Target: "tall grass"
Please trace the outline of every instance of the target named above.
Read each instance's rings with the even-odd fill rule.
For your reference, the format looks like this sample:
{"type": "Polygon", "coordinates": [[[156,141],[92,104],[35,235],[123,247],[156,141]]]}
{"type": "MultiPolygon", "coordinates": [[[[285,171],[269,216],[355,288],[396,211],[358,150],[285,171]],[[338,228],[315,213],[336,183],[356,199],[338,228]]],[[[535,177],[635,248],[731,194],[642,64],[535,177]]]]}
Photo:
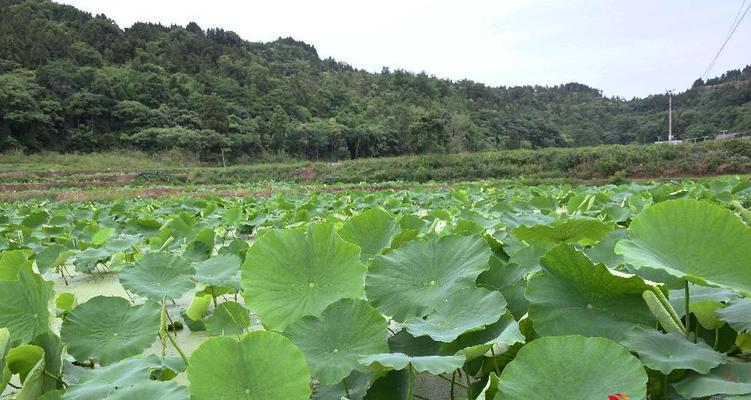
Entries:
{"type": "Polygon", "coordinates": [[[188,155],[172,152],[149,154],[134,150],[117,151],[94,153],[72,153],[42,152],[26,154],[19,151],[0,153],[0,171],[14,171],[65,170],[69,169],[82,170],[127,169],[141,170],[146,169],[179,168],[195,167],[200,166],[198,160],[188,155]]]}

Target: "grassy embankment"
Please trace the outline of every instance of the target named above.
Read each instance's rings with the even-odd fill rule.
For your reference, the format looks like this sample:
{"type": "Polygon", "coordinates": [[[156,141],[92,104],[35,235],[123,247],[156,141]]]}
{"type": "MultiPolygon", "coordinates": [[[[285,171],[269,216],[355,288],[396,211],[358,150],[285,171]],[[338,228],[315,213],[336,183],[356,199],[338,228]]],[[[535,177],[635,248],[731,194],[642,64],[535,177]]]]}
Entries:
{"type": "Polygon", "coordinates": [[[452,181],[487,179],[516,181],[529,184],[544,183],[617,183],[632,179],[657,179],[751,173],[751,140],[730,140],[676,145],[616,145],[581,148],[556,148],[456,154],[442,154],[365,159],[336,162],[296,162],[207,167],[194,160],[181,158],[173,153],[153,155],[129,152],[85,154],[64,154],[50,153],[27,155],[16,153],[0,155],[0,198],[9,200],[40,197],[69,200],[138,195],[154,196],[200,192],[227,195],[270,191],[279,186],[269,183],[345,185],[357,183],[452,181]],[[93,192],[87,196],[83,191],[93,192]]]}

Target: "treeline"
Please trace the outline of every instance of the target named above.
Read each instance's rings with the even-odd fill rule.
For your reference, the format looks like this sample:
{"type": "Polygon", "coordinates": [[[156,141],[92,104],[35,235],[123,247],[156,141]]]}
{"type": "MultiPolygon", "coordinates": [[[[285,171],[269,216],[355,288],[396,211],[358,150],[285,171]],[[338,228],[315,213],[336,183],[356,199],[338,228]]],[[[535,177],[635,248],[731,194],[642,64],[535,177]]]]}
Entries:
{"type": "MultiPolygon", "coordinates": [[[[599,90],[575,82],[558,86],[490,87],[467,80],[455,82],[400,70],[369,73],[332,59],[320,59],[314,47],[287,37],[268,43],[247,42],[231,31],[202,28],[193,22],[184,27],[139,23],[123,30],[104,15],[93,16],[75,8],[45,0],[0,0],[0,150],[17,149],[25,150],[90,151],[134,148],[146,151],[180,150],[194,153],[203,159],[217,159],[224,148],[228,157],[247,161],[283,157],[331,160],[394,155],[652,142],[667,131],[666,95],[629,100],[603,97],[599,90]]],[[[710,135],[722,130],[751,131],[751,67],[712,80],[695,83],[693,88],[674,97],[674,133],[683,138],[710,135]]]]}

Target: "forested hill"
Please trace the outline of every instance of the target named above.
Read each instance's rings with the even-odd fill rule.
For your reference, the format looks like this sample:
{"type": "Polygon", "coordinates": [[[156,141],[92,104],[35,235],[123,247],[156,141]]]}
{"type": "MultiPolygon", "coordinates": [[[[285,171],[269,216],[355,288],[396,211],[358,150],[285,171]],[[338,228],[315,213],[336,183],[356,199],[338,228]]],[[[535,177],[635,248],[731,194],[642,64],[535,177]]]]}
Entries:
{"type": "MultiPolygon", "coordinates": [[[[369,73],[332,59],[321,59],[313,46],[286,37],[269,43],[247,42],[234,33],[217,28],[204,29],[193,22],[185,27],[138,23],[124,30],[103,15],[94,16],[73,7],[44,0],[0,0],[0,149],[91,151],[129,147],[153,152],[176,148],[213,158],[225,147],[232,156],[256,159],[280,154],[295,158],[334,159],[436,152],[449,152],[531,147],[594,145],[604,143],[652,142],[667,131],[666,95],[629,100],[603,97],[599,90],[575,82],[558,86],[491,87],[471,81],[451,81],[399,70],[369,73]]],[[[705,82],[698,80],[691,89],[674,97],[674,131],[682,138],[701,136],[725,130],[751,131],[751,66],[705,82]]]]}

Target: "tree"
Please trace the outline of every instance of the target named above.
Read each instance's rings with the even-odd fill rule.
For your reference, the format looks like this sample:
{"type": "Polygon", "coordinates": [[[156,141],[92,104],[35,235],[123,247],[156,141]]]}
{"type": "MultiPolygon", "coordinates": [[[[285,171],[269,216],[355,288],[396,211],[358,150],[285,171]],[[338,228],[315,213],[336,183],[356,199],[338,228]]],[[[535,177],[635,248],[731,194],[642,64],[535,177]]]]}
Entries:
{"type": "Polygon", "coordinates": [[[57,126],[60,122],[60,104],[53,100],[44,97],[42,88],[35,83],[33,72],[26,70],[17,70],[13,72],[0,75],[0,146],[5,149],[18,147],[39,150],[49,146],[57,133],[57,126]]]}
{"type": "Polygon", "coordinates": [[[203,128],[213,130],[220,133],[224,133],[228,131],[229,127],[229,123],[226,109],[226,105],[222,98],[213,93],[212,95],[206,96],[203,101],[203,111],[201,117],[203,128]]]}
{"type": "Polygon", "coordinates": [[[424,110],[419,109],[415,111],[416,116],[415,120],[409,127],[409,134],[411,138],[411,150],[415,153],[430,153],[445,152],[448,141],[448,137],[446,133],[447,117],[437,109],[424,110]]]}
{"type": "Polygon", "coordinates": [[[189,32],[202,36],[204,35],[204,31],[203,30],[197,23],[191,21],[191,22],[187,24],[186,29],[189,32]]]}

